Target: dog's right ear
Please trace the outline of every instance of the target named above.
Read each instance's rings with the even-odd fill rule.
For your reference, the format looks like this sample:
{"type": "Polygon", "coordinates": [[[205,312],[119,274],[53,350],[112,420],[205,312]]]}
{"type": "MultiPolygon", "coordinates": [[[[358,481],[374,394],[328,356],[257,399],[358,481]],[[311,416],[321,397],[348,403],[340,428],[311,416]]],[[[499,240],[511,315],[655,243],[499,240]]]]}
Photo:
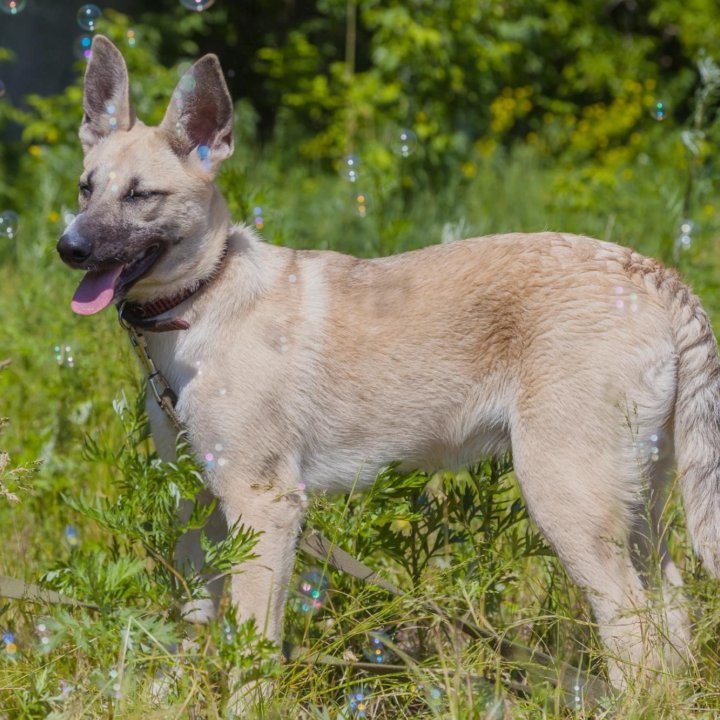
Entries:
{"type": "Polygon", "coordinates": [[[166,134],[175,152],[183,158],[196,151],[203,169],[214,175],[222,162],[233,153],[233,105],[218,58],[214,54],[204,56],[188,69],[179,81],[160,127],[166,134]]]}
{"type": "Polygon", "coordinates": [[[83,102],[84,115],[79,134],[85,152],[114,131],[131,129],[135,122],[135,115],[129,98],[129,79],[126,64],[120,52],[112,42],[102,35],[95,35],[91,48],[91,56],[86,69],[83,102]]]}

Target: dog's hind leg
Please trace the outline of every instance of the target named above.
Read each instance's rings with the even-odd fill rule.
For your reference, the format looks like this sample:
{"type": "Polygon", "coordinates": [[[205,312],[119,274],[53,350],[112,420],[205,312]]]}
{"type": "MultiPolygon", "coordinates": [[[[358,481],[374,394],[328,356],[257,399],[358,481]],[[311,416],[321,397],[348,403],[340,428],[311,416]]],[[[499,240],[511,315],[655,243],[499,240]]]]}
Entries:
{"type": "Polygon", "coordinates": [[[667,529],[662,517],[667,495],[667,486],[674,473],[672,431],[670,425],[637,442],[638,460],[641,471],[646,479],[646,490],[641,507],[636,515],[630,541],[634,562],[640,573],[646,586],[660,605],[659,614],[666,640],[666,660],[669,666],[681,664],[689,656],[690,630],[690,621],[687,610],[687,601],[683,593],[683,581],[679,570],[670,556],[667,544],[667,529]]]}
{"type": "MultiPolygon", "coordinates": [[[[642,581],[631,559],[628,543],[630,520],[627,500],[639,482],[631,462],[603,442],[588,443],[585,431],[578,421],[566,425],[557,417],[535,417],[531,420],[516,423],[512,431],[512,443],[515,471],[532,517],[555,550],[573,580],[583,588],[593,609],[601,637],[609,652],[608,669],[611,682],[617,687],[624,687],[629,677],[636,676],[646,661],[655,666],[648,643],[647,600],[642,581]]],[[[536,398],[535,407],[543,407],[543,402],[536,398]]]]}

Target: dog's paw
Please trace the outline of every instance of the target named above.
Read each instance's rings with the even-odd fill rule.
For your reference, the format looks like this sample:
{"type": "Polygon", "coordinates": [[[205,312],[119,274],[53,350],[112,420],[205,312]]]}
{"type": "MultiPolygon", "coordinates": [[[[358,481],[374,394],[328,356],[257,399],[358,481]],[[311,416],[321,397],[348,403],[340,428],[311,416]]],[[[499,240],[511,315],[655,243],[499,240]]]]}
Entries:
{"type": "Polygon", "coordinates": [[[230,694],[225,709],[225,719],[250,720],[256,718],[268,718],[269,707],[275,686],[275,682],[266,679],[242,682],[237,677],[237,673],[231,673],[230,684],[230,694]]]}
{"type": "Polygon", "coordinates": [[[202,598],[184,604],[182,608],[182,618],[189,623],[206,624],[217,618],[217,610],[215,602],[212,598],[202,598]]]}

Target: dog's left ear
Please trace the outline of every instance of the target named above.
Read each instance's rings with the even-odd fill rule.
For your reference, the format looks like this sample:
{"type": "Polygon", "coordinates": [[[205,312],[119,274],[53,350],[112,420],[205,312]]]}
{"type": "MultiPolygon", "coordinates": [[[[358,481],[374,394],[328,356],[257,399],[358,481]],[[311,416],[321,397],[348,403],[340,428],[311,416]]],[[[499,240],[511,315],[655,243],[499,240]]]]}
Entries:
{"type": "Polygon", "coordinates": [[[178,155],[185,156],[196,153],[204,169],[214,174],[219,168],[220,164],[233,153],[233,106],[218,58],[211,54],[201,58],[182,76],[174,92],[160,128],[165,131],[173,148],[178,155]]]}
{"type": "Polygon", "coordinates": [[[116,130],[130,130],[135,122],[135,116],[129,95],[129,83],[127,67],[121,53],[111,41],[104,36],[98,35],[93,38],[91,49],[91,56],[86,69],[83,102],[84,115],[79,134],[85,152],[116,130]]]}

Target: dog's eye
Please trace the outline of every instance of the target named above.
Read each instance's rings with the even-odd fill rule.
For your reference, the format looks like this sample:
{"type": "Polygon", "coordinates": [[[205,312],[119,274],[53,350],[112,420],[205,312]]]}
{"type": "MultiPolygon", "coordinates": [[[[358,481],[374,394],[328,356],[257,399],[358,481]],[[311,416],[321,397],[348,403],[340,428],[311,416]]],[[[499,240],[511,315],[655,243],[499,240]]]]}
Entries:
{"type": "Polygon", "coordinates": [[[166,194],[164,192],[158,191],[139,191],[133,188],[131,188],[128,193],[125,197],[126,200],[130,200],[132,201],[146,199],[166,194]]]}
{"type": "Polygon", "coordinates": [[[89,197],[92,193],[92,188],[89,183],[84,182],[80,182],[79,187],[80,194],[84,197],[89,197]]]}

